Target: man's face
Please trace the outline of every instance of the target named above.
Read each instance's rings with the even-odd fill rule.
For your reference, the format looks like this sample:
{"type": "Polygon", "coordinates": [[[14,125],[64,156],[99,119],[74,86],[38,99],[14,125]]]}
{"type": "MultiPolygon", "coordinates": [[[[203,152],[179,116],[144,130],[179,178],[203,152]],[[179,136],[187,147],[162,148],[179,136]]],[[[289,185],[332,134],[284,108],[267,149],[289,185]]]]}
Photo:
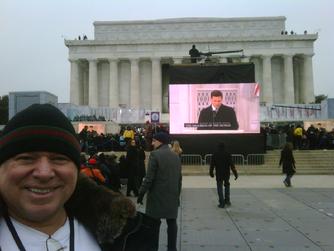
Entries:
{"type": "Polygon", "coordinates": [[[212,106],[216,108],[217,109],[219,108],[222,103],[222,97],[220,96],[212,96],[211,98],[211,102],[212,106]]]}
{"type": "Polygon", "coordinates": [[[73,161],[66,156],[61,154],[48,152],[31,152],[19,154],[4,162],[0,167],[0,192],[2,197],[6,203],[10,215],[20,221],[26,224],[31,224],[48,221],[55,219],[65,213],[64,204],[71,196],[76,186],[78,171],[73,161]]]}
{"type": "Polygon", "coordinates": [[[159,141],[155,139],[152,140],[152,145],[154,149],[157,149],[162,143],[159,141]]]}

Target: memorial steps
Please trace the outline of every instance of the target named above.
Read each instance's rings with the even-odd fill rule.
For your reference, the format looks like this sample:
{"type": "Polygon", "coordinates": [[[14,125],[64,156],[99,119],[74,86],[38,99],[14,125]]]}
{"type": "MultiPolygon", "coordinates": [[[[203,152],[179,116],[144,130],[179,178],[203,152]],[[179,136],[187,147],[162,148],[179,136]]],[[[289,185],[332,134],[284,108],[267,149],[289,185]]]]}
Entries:
{"type": "MultiPolygon", "coordinates": [[[[334,174],[334,150],[294,150],[293,153],[295,158],[297,170],[297,174],[334,174]]],[[[282,168],[278,166],[280,155],[280,150],[274,150],[272,151],[268,151],[264,155],[264,159],[263,164],[255,165],[236,165],[239,174],[252,175],[277,175],[282,173],[282,168]]],[[[208,175],[209,169],[209,165],[182,165],[182,171],[183,175],[208,175]]]]}

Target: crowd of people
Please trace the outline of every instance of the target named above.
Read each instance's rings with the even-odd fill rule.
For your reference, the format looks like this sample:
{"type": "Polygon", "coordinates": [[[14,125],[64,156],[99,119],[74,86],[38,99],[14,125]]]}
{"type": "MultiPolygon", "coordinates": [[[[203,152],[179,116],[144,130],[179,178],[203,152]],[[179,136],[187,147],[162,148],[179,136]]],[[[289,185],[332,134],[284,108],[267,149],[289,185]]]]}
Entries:
{"type": "Polygon", "coordinates": [[[83,152],[90,154],[93,152],[124,151],[126,151],[126,149],[130,140],[135,140],[137,146],[141,147],[146,151],[152,151],[152,138],[154,133],[161,132],[168,132],[168,128],[163,125],[153,125],[147,122],[142,128],[141,126],[133,127],[128,125],[122,126],[120,132],[115,134],[107,133],[109,134],[98,133],[93,129],[86,126],[79,132],[79,138],[81,146],[83,152]]]}
{"type": "MultiPolygon", "coordinates": [[[[303,150],[328,149],[334,149],[334,127],[331,131],[327,131],[319,122],[316,126],[312,124],[307,128],[306,128],[301,124],[294,125],[294,124],[282,126],[276,126],[272,124],[265,126],[261,128],[262,132],[268,137],[272,137],[276,135],[281,135],[285,138],[285,142],[289,142],[293,144],[293,149],[303,150]]],[[[283,147],[280,144],[279,147],[283,147]]]]}
{"type": "MultiPolygon", "coordinates": [[[[123,185],[126,183],[126,195],[138,197],[138,190],[142,183],[142,181],[146,174],[146,155],[145,151],[146,141],[137,140],[141,137],[135,137],[136,134],[128,127],[124,130],[124,134],[129,136],[124,138],[124,147],[122,147],[122,153],[118,158],[115,152],[110,153],[104,153],[100,148],[95,145],[91,147],[92,142],[89,143],[88,151],[86,153],[82,147],[81,160],[81,172],[94,179],[97,183],[102,184],[116,192],[120,192],[123,185]],[[133,133],[127,134],[130,129],[133,133]]],[[[178,141],[174,139],[169,145],[172,151],[175,152],[180,159],[183,151],[178,141]]],[[[102,136],[100,135],[95,137],[95,139],[102,136]]]]}
{"type": "Polygon", "coordinates": [[[73,116],[75,117],[71,120],[74,121],[106,121],[105,117],[103,116],[98,116],[98,117],[95,115],[79,115],[81,116],[77,115],[79,116],[73,116]]]}

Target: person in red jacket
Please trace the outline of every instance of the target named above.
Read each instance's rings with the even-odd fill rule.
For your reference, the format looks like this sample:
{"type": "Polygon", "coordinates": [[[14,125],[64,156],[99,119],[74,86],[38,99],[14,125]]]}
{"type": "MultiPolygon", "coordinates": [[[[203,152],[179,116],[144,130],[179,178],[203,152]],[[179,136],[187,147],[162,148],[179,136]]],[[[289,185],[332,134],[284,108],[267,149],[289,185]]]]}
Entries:
{"type": "Polygon", "coordinates": [[[98,169],[97,160],[94,158],[92,158],[88,160],[88,164],[86,165],[81,166],[81,168],[80,172],[86,175],[94,180],[99,184],[104,184],[105,182],[105,178],[102,174],[100,170],[98,169]]]}

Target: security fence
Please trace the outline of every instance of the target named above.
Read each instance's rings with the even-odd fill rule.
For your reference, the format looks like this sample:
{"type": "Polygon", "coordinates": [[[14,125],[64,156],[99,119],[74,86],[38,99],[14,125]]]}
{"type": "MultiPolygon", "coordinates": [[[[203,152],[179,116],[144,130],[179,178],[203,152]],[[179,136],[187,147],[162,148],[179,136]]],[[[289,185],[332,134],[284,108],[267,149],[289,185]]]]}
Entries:
{"type": "MultiPolygon", "coordinates": [[[[248,165],[260,165],[264,164],[264,154],[248,154],[246,158],[246,160],[243,154],[232,154],[232,159],[234,163],[235,164],[239,166],[248,165]]],[[[198,154],[182,154],[181,159],[181,163],[184,165],[210,165],[212,157],[212,154],[206,154],[203,159],[202,156],[198,154]]]]}
{"type": "Polygon", "coordinates": [[[268,149],[281,149],[284,145],[286,142],[286,133],[278,133],[276,134],[268,134],[266,137],[266,145],[268,149]]]}
{"type": "Polygon", "coordinates": [[[234,163],[234,164],[239,165],[244,165],[245,163],[244,156],[240,154],[232,154],[232,159],[234,163]]]}
{"type": "MultiPolygon", "coordinates": [[[[232,158],[233,162],[237,165],[244,165],[245,162],[244,157],[243,155],[239,154],[232,154],[232,158]]],[[[206,165],[210,165],[212,156],[212,154],[208,154],[204,156],[204,164],[206,165]]]]}
{"type": "Polygon", "coordinates": [[[182,154],[181,157],[181,161],[182,165],[202,165],[202,159],[201,155],[195,154],[182,154]]]}
{"type": "Polygon", "coordinates": [[[264,154],[248,154],[246,159],[247,165],[263,165],[264,163],[264,154]]]}

